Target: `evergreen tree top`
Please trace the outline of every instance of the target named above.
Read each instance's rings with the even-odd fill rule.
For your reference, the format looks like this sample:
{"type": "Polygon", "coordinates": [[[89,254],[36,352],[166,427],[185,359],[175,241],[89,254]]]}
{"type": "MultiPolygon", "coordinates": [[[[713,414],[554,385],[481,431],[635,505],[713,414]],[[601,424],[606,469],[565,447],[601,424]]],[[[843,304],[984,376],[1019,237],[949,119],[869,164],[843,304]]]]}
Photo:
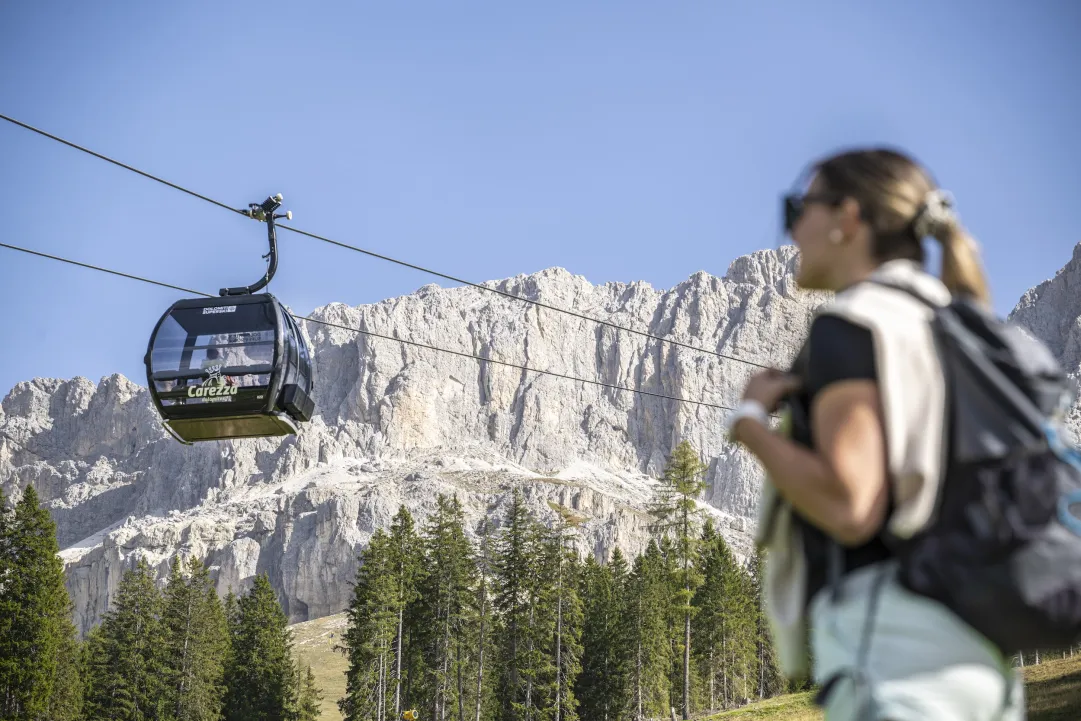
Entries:
{"type": "Polygon", "coordinates": [[[676,446],[668,460],[662,476],[662,484],[658,490],[656,499],[651,505],[650,511],[657,521],[650,526],[653,532],[663,534],[674,531],[686,540],[688,529],[684,527],[699,513],[697,499],[706,488],[705,474],[708,468],[688,441],[684,440],[676,446]]]}

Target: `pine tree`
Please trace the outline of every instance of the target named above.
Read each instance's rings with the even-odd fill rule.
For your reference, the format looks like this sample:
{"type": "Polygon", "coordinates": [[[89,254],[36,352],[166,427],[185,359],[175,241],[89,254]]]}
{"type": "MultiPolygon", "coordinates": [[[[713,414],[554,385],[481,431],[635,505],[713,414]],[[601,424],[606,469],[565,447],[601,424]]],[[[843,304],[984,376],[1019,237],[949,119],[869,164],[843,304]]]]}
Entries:
{"type": "Polygon", "coordinates": [[[580,523],[562,508],[557,508],[563,519],[546,539],[544,559],[548,577],[556,581],[547,587],[547,615],[550,624],[554,623],[554,633],[550,634],[554,651],[548,654],[555,677],[550,681],[546,717],[558,721],[577,721],[579,701],[573,690],[580,672],[583,649],[581,639],[583,621],[583,609],[578,590],[581,576],[579,557],[574,548],[575,527],[580,523]]]}
{"type": "Polygon", "coordinates": [[[755,691],[759,699],[769,698],[783,692],[786,686],[786,682],[779,668],[774,645],[764,605],[764,593],[762,581],[764,569],[764,556],[756,549],[751,562],[750,572],[752,593],[755,600],[754,609],[754,622],[756,649],[756,666],[757,676],[755,691]]]}
{"type": "Polygon", "coordinates": [[[542,578],[541,563],[545,530],[527,511],[520,490],[516,488],[513,493],[511,505],[498,541],[494,563],[495,589],[493,604],[499,617],[497,660],[498,670],[497,695],[500,701],[499,720],[504,721],[538,721],[537,685],[541,683],[546,664],[545,653],[547,638],[544,632],[544,609],[541,597],[542,588],[552,580],[542,578]]]}
{"type": "Polygon", "coordinates": [[[135,567],[125,572],[118,587],[115,601],[100,625],[87,641],[87,682],[84,712],[87,718],[123,721],[140,721],[165,718],[166,714],[165,693],[166,665],[163,657],[164,633],[161,618],[162,597],[155,584],[146,560],[141,558],[135,567]]]}
{"type": "Polygon", "coordinates": [[[755,666],[757,605],[750,579],[736,561],[723,537],[715,532],[711,522],[703,528],[700,561],[704,581],[695,598],[695,603],[699,610],[696,619],[698,638],[696,657],[707,686],[710,710],[733,707],[752,694],[755,681],[755,666]]]}
{"type": "Polygon", "coordinates": [[[583,652],[582,669],[576,683],[576,695],[581,701],[580,711],[582,718],[598,721],[614,721],[619,718],[626,701],[624,642],[622,635],[622,578],[617,581],[613,573],[613,564],[601,565],[591,553],[586,560],[581,577],[581,596],[584,602],[584,620],[582,638],[583,652]]]}
{"type": "MultiPolygon", "coordinates": [[[[684,678],[691,674],[685,674],[683,660],[685,615],[682,602],[681,563],[677,543],[669,533],[658,536],[658,547],[662,561],[663,569],[662,577],[667,581],[664,586],[666,639],[669,647],[670,666],[668,670],[670,685],[669,699],[665,708],[683,709],[684,678]]],[[[693,664],[691,668],[693,675],[693,664]]]]}
{"type": "Polygon", "coordinates": [[[295,664],[292,655],[292,634],[288,627],[288,621],[266,574],[258,575],[251,590],[239,600],[237,617],[230,631],[232,651],[225,674],[227,690],[225,704],[225,718],[229,721],[291,721],[296,712],[295,664]]]}
{"type": "Polygon", "coordinates": [[[525,626],[526,655],[522,670],[522,676],[525,683],[522,711],[525,721],[539,721],[545,718],[547,680],[554,676],[554,660],[549,654],[551,637],[554,633],[554,624],[550,625],[548,615],[548,591],[554,579],[547,573],[551,570],[546,564],[546,545],[549,538],[549,530],[534,517],[530,516],[527,528],[527,540],[533,572],[527,579],[525,584],[528,620],[525,626]]]}
{"type": "Polygon", "coordinates": [[[697,611],[695,618],[695,635],[696,639],[695,658],[706,686],[707,710],[712,714],[726,704],[725,683],[727,668],[724,663],[725,654],[724,613],[724,567],[726,559],[718,547],[712,523],[707,521],[702,534],[702,552],[699,559],[703,582],[696,592],[694,601],[697,611]]]}
{"type": "Polygon", "coordinates": [[[471,628],[474,615],[474,600],[477,581],[472,548],[464,532],[464,516],[459,499],[438,495],[436,510],[429,519],[424,532],[425,564],[429,571],[422,582],[418,612],[419,640],[423,647],[424,666],[427,672],[424,686],[422,706],[430,710],[432,719],[445,719],[451,716],[464,721],[471,684],[468,689],[466,680],[473,678],[473,662],[471,628]]]}
{"type": "Polygon", "coordinates": [[[82,697],[78,646],[72,621],[72,606],[64,584],[63,565],[59,558],[55,524],[46,510],[40,507],[36,491],[28,485],[13,511],[0,491],[0,718],[53,718],[59,721],[76,717],[80,712],[82,697]]]}
{"type": "Polygon", "coordinates": [[[75,626],[69,622],[64,628],[58,649],[56,677],[46,712],[43,718],[52,721],[77,721],[83,717],[84,681],[83,652],[82,644],[77,639],[75,626]]]}
{"type": "Polygon", "coordinates": [[[109,653],[103,631],[103,623],[92,627],[85,637],[81,645],[81,659],[80,667],[83,672],[83,718],[87,720],[95,718],[95,713],[102,718],[119,718],[116,716],[102,716],[97,699],[107,698],[115,685],[109,675],[111,671],[109,653]]]}
{"type": "Polygon", "coordinates": [[[676,598],[676,606],[682,618],[682,641],[677,647],[682,656],[681,677],[682,682],[681,709],[684,721],[689,720],[691,709],[691,630],[694,607],[691,602],[696,588],[701,581],[695,565],[698,506],[696,500],[706,487],[704,475],[708,469],[690,443],[684,439],[674,450],[665,468],[659,502],[651,509],[657,520],[653,529],[674,539],[676,557],[678,561],[679,588],[676,598]]]}
{"type": "Polygon", "coordinates": [[[524,710],[526,657],[527,639],[531,620],[529,592],[530,577],[534,570],[529,539],[530,520],[519,490],[514,488],[511,505],[498,540],[494,565],[494,593],[493,604],[499,620],[497,659],[498,677],[497,696],[500,702],[499,721],[516,721],[524,710]]]}
{"type": "Polygon", "coordinates": [[[476,554],[477,581],[476,596],[477,631],[475,642],[477,660],[475,674],[474,721],[482,721],[486,711],[489,718],[496,712],[492,705],[494,698],[492,679],[493,675],[486,667],[486,661],[490,664],[490,656],[493,646],[491,628],[493,624],[491,597],[491,585],[492,563],[489,519],[483,518],[479,529],[480,547],[476,554]]]}
{"type": "Polygon", "coordinates": [[[240,613],[239,599],[230,586],[225,598],[222,601],[222,609],[225,622],[226,636],[225,654],[223,665],[223,682],[225,686],[223,701],[228,698],[228,679],[226,675],[234,660],[233,637],[235,630],[239,627],[240,613]]]}
{"type": "Polygon", "coordinates": [[[629,594],[630,570],[625,557],[617,546],[612,552],[611,558],[606,566],[611,576],[615,622],[612,629],[613,639],[613,663],[615,667],[611,680],[612,703],[609,712],[613,719],[621,718],[620,713],[627,708],[630,698],[630,671],[634,648],[628,633],[628,627],[624,620],[627,614],[631,600],[629,594]]]}
{"type": "Polygon", "coordinates": [[[297,668],[297,678],[296,683],[298,690],[297,712],[294,721],[314,721],[322,716],[319,703],[323,698],[321,690],[316,684],[316,679],[309,664],[302,676],[298,663],[297,668]]]}
{"type": "Polygon", "coordinates": [[[346,721],[384,721],[393,705],[394,646],[397,635],[399,586],[395,581],[395,567],[390,538],[382,529],[377,529],[361,555],[352,598],[347,612],[349,621],[342,645],[337,648],[347,656],[346,695],[337,702],[346,721]]]}
{"type": "Polygon", "coordinates": [[[179,721],[216,721],[221,718],[224,693],[224,669],[229,649],[228,627],[225,614],[204,564],[194,557],[190,559],[185,577],[178,557],[174,557],[169,580],[165,590],[163,617],[168,690],[167,703],[170,718],[179,721]]]}
{"type": "Polygon", "coordinates": [[[668,629],[668,618],[670,610],[669,587],[670,578],[666,572],[664,559],[655,540],[650,540],[644,553],[636,557],[626,585],[625,637],[629,645],[627,716],[640,721],[647,717],[667,716],[669,703],[671,682],[669,672],[673,661],[668,629]]]}
{"type": "MultiPolygon", "coordinates": [[[[40,507],[35,489],[28,485],[13,512],[0,511],[5,520],[0,521],[0,553],[5,558],[0,563],[0,718],[42,718],[49,708],[59,669],[58,659],[66,637],[72,633],[71,604],[64,585],[63,563],[59,558],[55,524],[46,510],[40,507]]],[[[6,500],[0,495],[0,508],[6,509],[6,500]]]]}
{"type": "Polygon", "coordinates": [[[222,602],[223,610],[226,622],[226,626],[230,633],[239,624],[240,614],[239,597],[230,589],[222,602]]]}
{"type": "MultiPolygon", "coordinates": [[[[412,616],[416,602],[419,597],[419,588],[425,573],[423,544],[415,529],[414,519],[402,504],[392,522],[389,543],[389,556],[390,570],[396,590],[393,606],[396,617],[393,684],[394,692],[394,718],[399,720],[403,706],[403,691],[408,691],[411,683],[403,689],[403,666],[408,667],[405,658],[420,656],[412,647],[410,628],[418,628],[412,616]]],[[[408,692],[405,699],[407,703],[411,703],[408,692]]],[[[410,670],[410,683],[414,673],[410,670]]]]}
{"type": "Polygon", "coordinates": [[[755,692],[756,685],[757,631],[756,623],[757,609],[757,599],[751,575],[746,567],[736,564],[734,587],[738,600],[736,618],[737,622],[735,638],[731,649],[733,662],[738,675],[740,696],[736,700],[741,703],[748,703],[755,692]]]}
{"type": "Polygon", "coordinates": [[[9,717],[9,708],[15,705],[15,690],[22,684],[16,621],[21,616],[20,604],[16,587],[22,574],[18,572],[16,562],[18,555],[15,550],[15,539],[13,527],[13,512],[9,507],[6,497],[0,489],[0,719],[9,717]]]}

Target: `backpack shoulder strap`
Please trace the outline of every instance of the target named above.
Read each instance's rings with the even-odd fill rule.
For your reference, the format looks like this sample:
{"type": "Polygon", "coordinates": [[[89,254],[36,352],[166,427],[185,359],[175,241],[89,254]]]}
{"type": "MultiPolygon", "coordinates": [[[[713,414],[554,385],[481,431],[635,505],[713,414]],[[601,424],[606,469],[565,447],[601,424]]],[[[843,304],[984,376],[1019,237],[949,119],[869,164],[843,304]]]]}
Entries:
{"type": "Polygon", "coordinates": [[[892,289],[904,293],[934,310],[937,310],[942,307],[933,302],[920,292],[911,287],[880,279],[868,278],[861,282],[892,289]]]}
{"type": "MultiPolygon", "coordinates": [[[[1004,371],[999,361],[988,352],[992,349],[987,338],[998,337],[998,357],[1007,354],[1023,354],[1044,346],[1036,341],[1019,345],[1009,343],[999,324],[990,324],[993,320],[991,315],[964,302],[955,302],[949,306],[939,306],[911,288],[878,279],[869,279],[865,281],[905,293],[932,308],[935,313],[934,326],[947,360],[944,366],[948,383],[954,383],[961,374],[967,379],[968,399],[976,396],[993,398],[994,407],[1010,419],[1010,429],[1000,428],[999,437],[1027,448],[1042,447],[1046,440],[1046,414],[1018,384],[1018,379],[1004,371]],[[1017,437],[1018,428],[1027,428],[1028,436],[1017,437]],[[978,379],[973,386],[971,379],[978,379]]],[[[973,420],[967,424],[981,428],[980,438],[975,438],[959,452],[962,458],[968,458],[971,453],[995,454],[985,448],[982,438],[989,435],[984,424],[973,420]]],[[[1015,372],[1021,374],[1044,371],[1049,367],[1046,363],[1021,364],[1022,357],[1015,355],[1018,361],[1012,364],[1015,372]]]]}

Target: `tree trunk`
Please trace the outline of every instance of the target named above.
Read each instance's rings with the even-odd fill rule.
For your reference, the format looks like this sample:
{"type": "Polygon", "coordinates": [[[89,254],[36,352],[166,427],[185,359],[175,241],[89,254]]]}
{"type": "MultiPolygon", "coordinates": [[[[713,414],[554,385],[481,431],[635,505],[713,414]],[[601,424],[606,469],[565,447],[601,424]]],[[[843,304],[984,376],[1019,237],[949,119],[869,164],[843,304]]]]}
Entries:
{"type": "Polygon", "coordinates": [[[439,717],[440,721],[446,721],[447,692],[448,694],[449,670],[450,644],[450,624],[449,620],[450,612],[448,607],[446,612],[443,648],[443,663],[440,699],[440,712],[439,717]]]}
{"type": "MultiPolygon", "coordinates": [[[[434,667],[433,665],[432,673],[436,680],[433,684],[432,704],[431,717],[432,721],[440,721],[441,694],[445,677],[445,672],[441,675],[439,669],[443,665],[440,661],[440,641],[438,637],[434,640],[435,648],[434,667]]],[[[441,604],[436,609],[436,620],[444,613],[441,604]]]]}
{"type": "Polygon", "coordinates": [[[714,660],[715,650],[711,646],[709,654],[709,675],[710,697],[710,712],[711,714],[716,712],[715,698],[715,673],[714,660]]]}
{"type": "Polygon", "coordinates": [[[759,674],[759,686],[758,690],[759,700],[764,699],[765,669],[765,646],[756,623],[755,630],[757,638],[757,642],[759,674]]]}
{"type": "Polygon", "coordinates": [[[462,652],[461,633],[457,634],[456,662],[457,682],[458,708],[458,721],[465,721],[464,716],[464,705],[465,701],[464,694],[464,683],[462,669],[462,652]]]}
{"type": "MultiPolygon", "coordinates": [[[[411,658],[407,669],[407,675],[405,683],[405,688],[403,696],[403,701],[407,702],[413,700],[412,691],[412,685],[416,671],[415,664],[415,660],[411,658]]],[[[396,719],[395,721],[400,721],[400,719],[396,719]]]]}
{"type": "Polygon", "coordinates": [[[642,721],[643,717],[642,671],[642,656],[641,641],[640,638],[637,645],[636,666],[636,684],[637,706],[637,721],[642,721]]]}
{"type": "Polygon", "coordinates": [[[690,667],[691,620],[689,611],[685,611],[684,648],[684,652],[683,665],[684,669],[683,686],[683,720],[687,721],[690,717],[690,677],[689,673],[690,667]]]}
{"type": "Polygon", "coordinates": [[[517,648],[519,639],[518,635],[517,618],[512,618],[510,630],[511,660],[511,667],[510,671],[511,675],[509,693],[512,698],[505,698],[501,701],[505,708],[509,708],[509,705],[513,699],[517,697],[517,692],[519,680],[519,674],[517,648]]]}
{"type": "Polygon", "coordinates": [[[449,663],[449,654],[445,654],[443,664],[441,690],[439,694],[439,715],[438,717],[440,721],[446,721],[446,715],[449,671],[448,667],[449,663]]]}
{"type": "MultiPolygon", "coordinates": [[[[530,668],[530,673],[527,678],[525,703],[526,721],[531,721],[532,717],[532,708],[531,699],[533,675],[535,668],[530,668]]],[[[531,599],[529,622],[530,635],[529,642],[529,656],[531,659],[534,649],[534,641],[533,637],[534,623],[534,599],[531,599]]]]}
{"type": "MultiPolygon", "coordinates": [[[[133,699],[134,715],[138,719],[140,716],[139,700],[142,694],[141,693],[133,699]]],[[[141,615],[136,624],[135,637],[141,640],[142,636],[142,617],[141,615]]],[[[146,609],[144,607],[141,612],[146,613],[146,609]]],[[[144,689],[139,689],[140,693],[144,689]]]]}
{"type": "Polygon", "coordinates": [[[722,639],[722,690],[724,707],[728,708],[730,699],[728,677],[729,659],[727,655],[727,640],[726,625],[722,620],[722,639]]]}
{"type": "Polygon", "coordinates": [[[559,552],[559,559],[557,577],[557,618],[556,641],[556,687],[555,710],[555,721],[561,721],[562,671],[561,663],[562,629],[562,578],[561,574],[562,570],[562,539],[560,539],[559,552]]]}
{"type": "MultiPolygon", "coordinates": [[[[689,609],[684,612],[685,616],[684,625],[684,639],[682,711],[684,721],[688,721],[690,717],[690,682],[691,630],[691,618],[689,609]]],[[[688,596],[684,599],[684,603],[689,603],[690,593],[689,565],[690,561],[689,552],[690,537],[688,509],[684,504],[683,510],[684,556],[684,570],[685,592],[688,596]]]]}
{"type": "MultiPolygon", "coordinates": [[[[385,715],[383,706],[385,702],[385,650],[381,649],[379,660],[379,668],[377,686],[377,697],[376,701],[377,719],[384,721],[385,715]]],[[[380,644],[385,648],[385,641],[380,644]]]]}
{"type": "Polygon", "coordinates": [[[637,709],[636,721],[642,721],[643,716],[642,671],[642,650],[641,643],[642,633],[641,618],[642,608],[641,589],[639,589],[637,604],[638,611],[637,620],[636,668],[636,687],[637,709]]]}
{"type": "Polygon", "coordinates": [[[613,647],[610,643],[612,632],[611,618],[605,613],[605,637],[604,676],[606,681],[605,688],[606,692],[605,697],[603,721],[609,721],[611,710],[611,684],[610,664],[612,660],[613,647]]]}
{"type": "Polygon", "coordinates": [[[402,653],[402,646],[404,611],[404,606],[402,602],[404,594],[400,589],[396,642],[395,679],[394,708],[395,706],[395,721],[399,721],[401,716],[401,675],[402,653]]]}
{"type": "Polygon", "coordinates": [[[184,640],[181,664],[181,675],[175,709],[176,718],[181,718],[181,713],[183,702],[184,693],[186,689],[186,681],[191,668],[188,659],[188,650],[191,631],[191,620],[193,612],[192,605],[192,599],[194,595],[191,588],[186,589],[187,595],[187,609],[185,621],[185,636],[184,640]]]}
{"type": "Polygon", "coordinates": [[[477,684],[475,714],[475,721],[481,721],[482,707],[483,674],[484,662],[485,628],[486,618],[486,583],[482,576],[481,581],[481,610],[479,634],[478,647],[478,659],[477,684]]]}

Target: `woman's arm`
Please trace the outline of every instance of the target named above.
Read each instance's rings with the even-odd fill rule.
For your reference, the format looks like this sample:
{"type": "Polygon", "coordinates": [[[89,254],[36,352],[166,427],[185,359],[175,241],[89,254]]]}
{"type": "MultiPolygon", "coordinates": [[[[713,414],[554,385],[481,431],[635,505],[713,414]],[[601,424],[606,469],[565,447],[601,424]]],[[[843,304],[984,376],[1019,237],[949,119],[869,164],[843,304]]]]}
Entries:
{"type": "Polygon", "coordinates": [[[876,383],[864,380],[849,380],[831,384],[815,398],[811,419],[817,444],[813,452],[749,419],[744,419],[737,425],[737,439],[761,460],[778,492],[809,520],[842,544],[854,546],[867,542],[878,530],[883,522],[888,504],[887,461],[879,398],[876,383]]]}

